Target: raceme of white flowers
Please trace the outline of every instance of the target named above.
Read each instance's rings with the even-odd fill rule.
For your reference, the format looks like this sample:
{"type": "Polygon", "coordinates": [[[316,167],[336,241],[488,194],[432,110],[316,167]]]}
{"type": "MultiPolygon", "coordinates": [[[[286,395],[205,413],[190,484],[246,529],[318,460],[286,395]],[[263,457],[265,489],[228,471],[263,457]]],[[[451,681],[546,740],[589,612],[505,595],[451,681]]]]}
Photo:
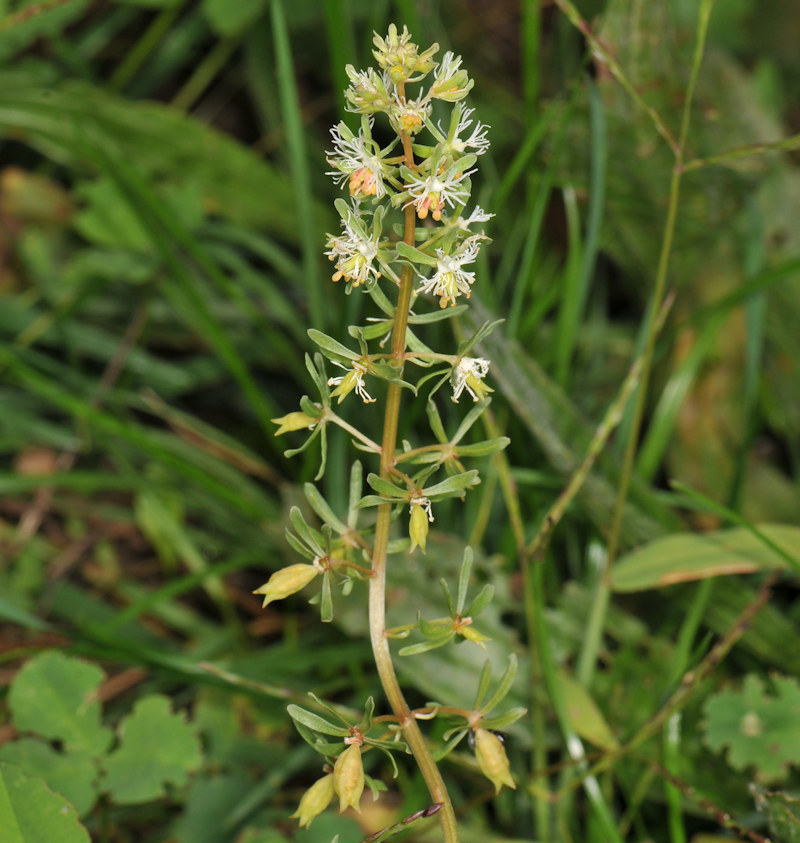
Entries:
{"type": "MultiPolygon", "coordinates": [[[[394,543],[392,553],[425,553],[436,504],[445,499],[462,497],[480,481],[477,469],[466,470],[460,460],[488,455],[507,446],[505,436],[481,442],[462,440],[489,404],[489,359],[470,355],[498,322],[486,323],[450,353],[431,350],[418,335],[427,323],[449,318],[463,310],[476,282],[476,261],[487,238],[481,227],[493,216],[478,206],[468,207],[478,159],[489,148],[488,129],[463,102],[473,85],[459,57],[448,51],[437,63],[438,44],[421,52],[407,31],[390,26],[387,37],[374,36],[376,67],[360,71],[348,65],[347,110],[361,116],[356,131],[343,121],[332,127],[328,174],[346,195],[334,203],[340,218],[340,233],[328,235],[325,253],[333,264],[332,280],[369,296],[380,313],[349,329],[348,345],[313,328],[307,332],[319,351],[305,361],[320,397],[300,399],[300,409],[274,420],[279,426],[276,435],[306,431],[306,444],[286,454],[302,452],[318,437],[321,442],[320,479],[325,469],[327,427],[340,426],[382,473],[366,476],[373,493],[362,496],[361,462],[353,463],[347,524],[341,522],[313,484],[306,484],[305,493],[311,508],[324,523],[320,531],[306,522],[299,508],[292,509],[289,543],[306,560],[277,571],[256,591],[267,605],[316,586],[322,621],[332,620],[334,587],[347,597],[356,582],[370,576],[377,530],[358,531],[358,517],[367,507],[391,505],[391,518],[408,517],[407,543],[394,543]],[[380,405],[389,383],[396,429],[399,400],[425,400],[435,443],[415,448],[407,441],[386,461],[383,447],[336,412],[352,392],[366,405],[380,405]],[[438,390],[449,383],[453,403],[467,393],[473,404],[450,438],[433,400],[438,390]],[[416,385],[405,379],[422,370],[416,385]]],[[[366,783],[360,756],[362,743],[394,752],[399,744],[370,737],[372,704],[370,700],[360,725],[321,727],[322,719],[293,706],[290,714],[308,732],[320,731],[329,736],[311,745],[326,747],[327,773],[306,792],[295,815],[305,827],[338,795],[341,807],[356,807],[366,783]],[[339,748],[331,739],[345,738],[339,748]]],[[[488,639],[471,624],[492,596],[484,589],[463,614],[459,607],[451,619],[417,626],[430,641],[408,647],[403,655],[445,645],[456,635],[481,645],[488,639]]],[[[481,710],[470,715],[462,734],[478,732],[478,755],[501,759],[480,767],[496,785],[515,786],[487,729],[499,726],[481,710]]],[[[463,601],[472,557],[467,547],[457,592],[463,601]]]]}

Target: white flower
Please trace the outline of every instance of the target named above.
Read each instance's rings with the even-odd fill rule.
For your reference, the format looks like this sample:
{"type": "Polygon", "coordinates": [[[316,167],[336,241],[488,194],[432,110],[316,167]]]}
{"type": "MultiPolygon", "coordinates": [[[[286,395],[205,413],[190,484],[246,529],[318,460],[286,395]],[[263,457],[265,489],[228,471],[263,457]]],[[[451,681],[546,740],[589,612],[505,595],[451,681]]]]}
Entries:
{"type": "Polygon", "coordinates": [[[485,222],[492,218],[495,215],[484,211],[477,205],[473,212],[467,217],[460,216],[456,222],[459,229],[468,231],[471,225],[475,223],[485,222]]]}
{"type": "MultiPolygon", "coordinates": [[[[338,185],[348,180],[350,195],[355,196],[363,196],[374,195],[379,198],[386,194],[383,178],[383,163],[379,154],[379,148],[373,139],[365,135],[363,125],[358,135],[354,135],[343,122],[329,130],[333,139],[334,150],[326,153],[328,163],[336,169],[325,174],[332,176],[338,185]]],[[[370,119],[368,129],[373,125],[370,119]]]]}
{"type": "Polygon", "coordinates": [[[328,234],[328,244],[329,250],[325,252],[329,259],[336,262],[336,270],[332,277],[335,282],[342,278],[356,286],[370,283],[378,279],[381,275],[374,263],[378,252],[379,237],[377,235],[369,236],[366,231],[356,209],[342,220],[343,234],[338,237],[328,234]]]}
{"type": "Polygon", "coordinates": [[[447,51],[434,73],[434,81],[430,88],[429,96],[453,102],[463,99],[472,87],[474,83],[469,78],[467,72],[461,68],[462,59],[447,51]]]}
{"type": "Polygon", "coordinates": [[[453,207],[457,204],[464,204],[469,197],[469,191],[463,183],[476,169],[469,170],[465,172],[459,172],[456,166],[451,165],[444,173],[431,175],[410,182],[405,186],[411,198],[404,207],[413,204],[416,208],[417,216],[421,219],[425,219],[430,212],[434,220],[440,221],[445,204],[453,207]]]}
{"type": "Polygon", "coordinates": [[[455,75],[459,70],[463,59],[450,51],[447,50],[438,66],[434,72],[434,76],[437,81],[444,81],[449,79],[455,75]]]}
{"type": "Polygon", "coordinates": [[[328,386],[337,386],[337,389],[332,392],[332,397],[337,396],[339,404],[350,392],[354,390],[364,403],[372,403],[376,400],[370,396],[367,392],[364,385],[364,375],[367,371],[366,367],[357,361],[353,361],[353,367],[349,370],[344,366],[334,361],[334,364],[346,371],[345,375],[328,379],[328,386]]]}
{"type": "Polygon", "coordinates": [[[457,155],[461,155],[470,150],[476,155],[481,155],[489,148],[490,142],[486,136],[488,126],[478,121],[469,138],[464,139],[460,138],[461,133],[466,131],[474,122],[469,118],[475,109],[469,108],[463,110],[453,136],[449,141],[449,146],[457,155]]]}
{"type": "Polygon", "coordinates": [[[484,358],[478,358],[462,357],[454,368],[453,377],[453,387],[454,393],[452,399],[456,404],[465,388],[475,402],[481,401],[491,389],[482,382],[488,372],[490,365],[490,361],[484,358]]]}
{"type": "Polygon", "coordinates": [[[440,307],[445,307],[449,304],[455,305],[455,301],[462,293],[469,299],[471,292],[471,286],[475,280],[475,274],[463,269],[464,265],[474,261],[478,252],[481,235],[474,235],[463,242],[457,251],[453,254],[447,254],[441,249],[436,249],[437,259],[437,265],[436,272],[414,291],[416,295],[421,292],[430,293],[440,296],[440,307]]]}

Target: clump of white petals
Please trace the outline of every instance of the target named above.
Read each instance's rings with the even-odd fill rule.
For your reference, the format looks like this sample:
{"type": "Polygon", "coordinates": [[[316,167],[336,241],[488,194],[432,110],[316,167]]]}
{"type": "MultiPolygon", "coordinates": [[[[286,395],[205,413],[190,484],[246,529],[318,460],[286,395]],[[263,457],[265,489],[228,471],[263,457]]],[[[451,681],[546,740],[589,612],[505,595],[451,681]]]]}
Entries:
{"type": "MultiPolygon", "coordinates": [[[[376,143],[369,137],[365,136],[362,128],[357,135],[353,135],[343,122],[330,129],[334,149],[326,153],[328,163],[335,169],[326,173],[339,185],[348,180],[350,193],[354,196],[366,196],[373,195],[380,198],[387,194],[384,178],[383,163],[379,155],[375,153],[376,143]]],[[[371,129],[372,120],[368,125],[371,129]]]]}
{"type": "Polygon", "coordinates": [[[434,220],[440,221],[445,205],[452,207],[466,203],[469,197],[469,191],[464,182],[476,169],[458,173],[457,168],[451,166],[449,170],[444,173],[430,175],[407,182],[406,189],[411,198],[404,207],[413,204],[420,219],[425,219],[430,213],[434,220]]]}
{"type": "Polygon", "coordinates": [[[467,217],[460,216],[456,221],[458,228],[465,231],[469,231],[471,226],[476,223],[486,222],[496,215],[486,212],[479,206],[476,206],[472,213],[467,217]]]}
{"type": "Polygon", "coordinates": [[[336,268],[332,277],[335,282],[343,278],[356,287],[363,284],[368,285],[382,276],[375,263],[378,253],[379,239],[376,235],[368,236],[356,212],[342,219],[343,233],[339,236],[328,235],[328,249],[325,253],[331,260],[336,262],[336,268]]]}
{"type": "Polygon", "coordinates": [[[475,280],[474,272],[464,270],[464,266],[473,262],[477,256],[482,235],[475,235],[466,239],[453,254],[448,254],[442,249],[436,249],[437,261],[436,271],[431,277],[423,280],[423,284],[415,290],[415,294],[424,293],[432,293],[440,297],[439,306],[443,308],[449,304],[455,306],[456,299],[462,294],[469,298],[471,294],[471,286],[475,280]]]}
{"type": "Polygon", "coordinates": [[[480,401],[484,396],[478,393],[483,391],[476,388],[487,375],[491,362],[484,358],[461,357],[454,369],[453,395],[452,399],[456,404],[465,389],[475,402],[480,401]]]}
{"type": "Polygon", "coordinates": [[[452,139],[449,142],[449,147],[456,153],[460,155],[470,151],[476,155],[480,155],[487,151],[490,145],[490,141],[486,136],[489,126],[478,121],[468,138],[461,139],[461,134],[467,131],[474,121],[470,118],[474,111],[472,107],[462,111],[452,139]]]}
{"type": "Polygon", "coordinates": [[[332,394],[332,396],[339,396],[339,403],[350,392],[354,390],[364,403],[374,403],[375,399],[370,396],[367,392],[364,383],[364,376],[367,370],[366,367],[357,361],[354,361],[352,369],[348,369],[344,366],[334,361],[334,364],[345,370],[346,374],[342,376],[330,378],[327,385],[339,387],[332,394]]]}

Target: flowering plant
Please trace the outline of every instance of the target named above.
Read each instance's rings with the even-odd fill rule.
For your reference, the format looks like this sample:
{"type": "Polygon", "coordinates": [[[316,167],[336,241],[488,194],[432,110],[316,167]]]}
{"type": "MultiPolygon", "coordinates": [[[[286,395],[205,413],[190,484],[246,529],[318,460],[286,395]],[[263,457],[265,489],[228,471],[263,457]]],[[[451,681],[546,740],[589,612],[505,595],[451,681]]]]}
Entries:
{"type": "MultiPolygon", "coordinates": [[[[368,700],[362,722],[353,724],[320,700],[334,721],[294,705],[289,710],[302,737],[326,759],[325,773],[304,796],[295,815],[305,826],[338,795],[340,810],[357,806],[366,785],[376,793],[386,785],[364,774],[362,755],[377,748],[392,757],[399,751],[411,751],[429,789],[432,805],[422,809],[424,815],[438,814],[447,843],[458,840],[455,812],[442,777],[417,720],[444,715],[457,721],[440,759],[468,734],[476,751],[476,765],[498,788],[515,785],[501,741],[492,730],[517,720],[522,710],[489,716],[510,688],[517,663],[512,659],[488,705],[483,705],[491,674],[488,664],[479,680],[476,701],[471,710],[440,706],[424,711],[409,710],[393,668],[385,620],[386,564],[391,551],[399,565],[418,548],[424,554],[436,503],[449,498],[461,498],[480,481],[477,470],[464,468],[463,458],[488,455],[507,446],[506,437],[462,445],[465,435],[490,403],[489,360],[471,356],[473,349],[498,323],[486,323],[451,354],[432,350],[417,334],[418,328],[462,313],[475,281],[474,261],[488,239],[479,226],[491,218],[479,206],[466,211],[478,157],[488,149],[487,129],[462,102],[473,85],[458,58],[448,51],[438,64],[434,59],[438,44],[421,52],[407,31],[391,26],[386,38],[374,37],[376,69],[346,69],[351,85],[345,93],[349,110],[362,115],[357,134],[341,122],[331,130],[330,176],[349,193],[350,201],[336,200],[342,231],[328,237],[326,254],[334,264],[333,281],[344,281],[347,294],[359,289],[371,298],[382,316],[348,330],[357,350],[315,329],[308,334],[320,351],[306,361],[320,398],[302,397],[300,410],[276,419],[279,434],[306,429],[311,431],[305,445],[286,454],[298,453],[319,437],[322,447],[318,480],[325,470],[326,430],[330,424],[345,429],[359,449],[377,461],[378,470],[366,476],[372,493],[363,495],[361,462],[352,465],[349,514],[342,521],[312,483],[306,486],[307,501],[323,523],[321,531],[308,524],[297,507],[291,511],[290,543],[307,560],[276,572],[258,591],[266,603],[287,597],[318,581],[322,621],[332,619],[334,586],[349,594],[356,580],[368,581],[370,634],[376,666],[391,714],[373,718],[374,701],[368,700]],[[423,387],[434,443],[417,447],[397,444],[399,412],[403,393],[422,400],[423,387]],[[334,407],[353,393],[366,405],[379,401],[372,394],[385,394],[383,434],[379,444],[338,415],[334,407]],[[474,404],[452,437],[447,434],[436,404],[438,392],[449,383],[455,403],[467,392],[474,404]],[[384,115],[396,137],[383,147],[373,135],[377,115],[384,115]],[[393,523],[407,512],[408,540],[389,542],[393,523]],[[452,103],[449,123],[433,122],[434,107],[452,103]],[[326,360],[344,373],[328,377],[326,360]],[[437,300],[438,308],[425,308],[429,296],[437,300]],[[408,87],[422,82],[413,98],[408,87]],[[367,518],[371,506],[378,509],[374,519],[367,518]],[[408,378],[411,366],[420,376],[408,378]]],[[[493,597],[490,585],[466,602],[473,553],[467,547],[454,597],[443,580],[448,617],[409,624],[402,632],[418,629],[425,640],[400,652],[409,656],[448,644],[459,635],[482,647],[486,638],[472,623],[493,597]]]]}

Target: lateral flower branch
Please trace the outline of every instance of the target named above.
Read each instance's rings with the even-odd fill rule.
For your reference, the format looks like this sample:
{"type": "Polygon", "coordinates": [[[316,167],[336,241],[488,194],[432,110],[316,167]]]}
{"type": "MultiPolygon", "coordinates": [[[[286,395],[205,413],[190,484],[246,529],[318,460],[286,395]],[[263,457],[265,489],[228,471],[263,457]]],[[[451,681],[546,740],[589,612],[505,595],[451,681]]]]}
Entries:
{"type": "MultiPolygon", "coordinates": [[[[306,826],[338,795],[340,810],[357,809],[365,787],[377,795],[386,785],[364,772],[363,758],[374,762],[376,748],[389,757],[396,772],[394,755],[411,751],[429,790],[431,805],[420,810],[439,817],[445,843],[459,840],[455,812],[444,781],[415,715],[407,705],[394,670],[385,620],[386,563],[391,551],[393,564],[402,568],[411,552],[427,550],[428,531],[439,501],[462,497],[480,481],[477,470],[465,468],[461,459],[486,456],[508,445],[505,437],[479,442],[462,442],[490,401],[489,360],[471,355],[472,350],[498,323],[487,323],[453,352],[434,351],[417,334],[418,329],[462,312],[476,278],[472,267],[487,238],[480,226],[492,217],[479,207],[468,208],[477,159],[488,149],[487,129],[463,103],[473,84],[458,57],[449,51],[437,63],[438,44],[421,52],[407,31],[391,26],[386,37],[374,36],[376,67],[361,71],[347,66],[350,87],[344,92],[349,110],[362,116],[357,133],[342,122],[331,129],[332,149],[328,152],[329,174],[350,197],[334,202],[342,223],[340,233],[328,235],[326,255],[334,264],[332,280],[370,297],[380,316],[348,329],[357,349],[313,329],[308,334],[319,350],[305,360],[319,397],[302,397],[299,410],[275,420],[280,434],[309,430],[305,444],[285,454],[294,455],[318,439],[322,445],[318,479],[324,474],[328,426],[343,428],[360,450],[378,463],[366,479],[372,491],[364,495],[361,462],[352,463],[348,513],[337,514],[312,483],[305,486],[307,500],[322,526],[310,526],[297,507],[292,510],[288,542],[306,560],[276,572],[257,590],[266,605],[317,584],[322,621],[332,620],[334,590],[349,595],[359,580],[368,583],[370,636],[376,667],[390,712],[373,722],[373,700],[367,700],[362,721],[355,725],[342,717],[334,706],[314,698],[330,719],[294,705],[289,711],[300,734],[324,759],[323,775],[304,796],[295,815],[306,826]],[[398,449],[398,420],[404,391],[411,400],[425,400],[434,443],[398,449]],[[364,404],[383,407],[383,433],[377,443],[332,409],[353,395],[364,404]],[[473,404],[455,432],[449,436],[437,409],[436,394],[448,385],[455,403],[467,392],[473,404]],[[396,136],[385,146],[372,134],[377,120],[385,120],[396,136]],[[402,517],[408,538],[391,540],[393,523],[402,517]],[[376,508],[374,519],[363,518],[370,506],[376,508]],[[449,111],[449,119],[433,117],[449,111]]],[[[409,656],[465,638],[481,646],[487,638],[472,625],[493,595],[486,585],[470,603],[466,602],[473,553],[467,547],[454,597],[443,579],[448,616],[407,625],[402,635],[418,630],[425,640],[400,651],[409,656]]],[[[515,784],[493,730],[522,716],[518,710],[493,718],[480,704],[490,677],[484,669],[475,710],[462,715],[453,740],[436,752],[442,758],[467,734],[475,737],[476,765],[498,788],[515,784]]],[[[493,708],[511,687],[506,678],[490,703],[493,708]]],[[[452,719],[457,709],[442,707],[452,719]]]]}

